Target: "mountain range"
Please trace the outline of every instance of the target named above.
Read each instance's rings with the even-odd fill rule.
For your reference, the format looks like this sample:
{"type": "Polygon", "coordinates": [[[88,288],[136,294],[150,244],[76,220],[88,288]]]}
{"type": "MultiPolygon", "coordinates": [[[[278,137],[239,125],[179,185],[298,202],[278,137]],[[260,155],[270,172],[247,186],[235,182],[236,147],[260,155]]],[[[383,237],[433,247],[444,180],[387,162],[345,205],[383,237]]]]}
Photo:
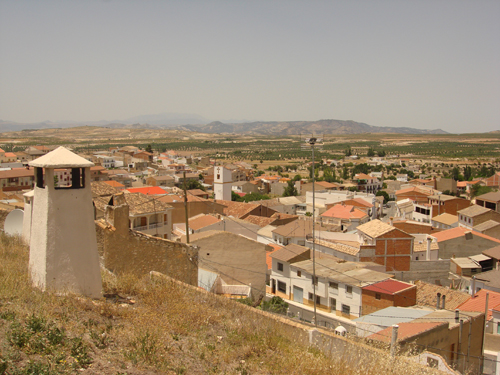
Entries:
{"type": "Polygon", "coordinates": [[[339,134],[388,133],[411,134],[450,134],[440,129],[420,129],[405,127],[388,127],[374,126],[354,121],[326,119],[314,121],[249,121],[239,122],[232,120],[228,122],[215,121],[211,122],[201,116],[190,114],[164,114],[138,116],[123,120],[83,122],[67,121],[55,122],[49,121],[34,123],[20,123],[0,120],[0,132],[18,131],[26,129],[70,128],[85,125],[113,128],[136,129],[172,129],[212,134],[218,133],[279,136],[313,133],[320,134],[339,134]]]}

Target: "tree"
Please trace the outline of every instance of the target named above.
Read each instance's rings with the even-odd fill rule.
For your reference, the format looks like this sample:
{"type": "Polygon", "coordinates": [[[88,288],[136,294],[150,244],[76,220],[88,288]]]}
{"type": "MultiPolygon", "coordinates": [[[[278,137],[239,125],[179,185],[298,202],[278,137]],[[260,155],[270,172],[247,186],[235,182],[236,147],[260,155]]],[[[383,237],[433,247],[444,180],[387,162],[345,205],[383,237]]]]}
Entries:
{"type": "Polygon", "coordinates": [[[389,200],[390,199],[388,193],[384,191],[380,190],[376,193],[376,196],[383,196],[384,198],[384,202],[382,203],[386,204],[389,200]]]}
{"type": "Polygon", "coordinates": [[[293,179],[294,183],[296,181],[300,181],[302,179],[301,175],[297,174],[293,177],[292,181],[293,179]]]}
{"type": "Polygon", "coordinates": [[[153,152],[151,144],[148,144],[146,147],[145,151],[151,153],[153,152]]]}
{"type": "Polygon", "coordinates": [[[367,155],[368,157],[372,157],[375,156],[375,152],[373,148],[371,146],[368,150],[367,155]]]}
{"type": "Polygon", "coordinates": [[[265,311],[268,311],[277,313],[282,314],[286,314],[289,305],[281,297],[275,296],[268,301],[263,301],[261,305],[261,309],[265,311]]]}
{"type": "Polygon", "coordinates": [[[198,181],[191,180],[191,181],[186,182],[186,189],[189,190],[195,189],[199,189],[203,191],[205,191],[205,187],[198,181]]]}
{"type": "Polygon", "coordinates": [[[347,167],[348,166],[344,166],[343,168],[343,172],[342,177],[345,181],[346,180],[349,178],[349,171],[347,167]]]}
{"type": "Polygon", "coordinates": [[[298,194],[298,192],[293,181],[288,181],[287,187],[285,189],[283,195],[284,197],[293,196],[297,196],[298,194]]]}
{"type": "Polygon", "coordinates": [[[348,157],[352,155],[352,151],[350,146],[349,145],[345,151],[345,155],[348,157]]]}
{"type": "Polygon", "coordinates": [[[231,193],[231,201],[243,202],[243,198],[237,194],[233,191],[231,193]]]}
{"type": "Polygon", "coordinates": [[[471,166],[465,166],[464,169],[464,175],[463,173],[464,179],[465,181],[469,181],[473,178],[472,177],[473,172],[471,166]]]}
{"type": "Polygon", "coordinates": [[[386,156],[386,152],[383,150],[379,150],[377,153],[379,157],[384,157],[386,156]]]}

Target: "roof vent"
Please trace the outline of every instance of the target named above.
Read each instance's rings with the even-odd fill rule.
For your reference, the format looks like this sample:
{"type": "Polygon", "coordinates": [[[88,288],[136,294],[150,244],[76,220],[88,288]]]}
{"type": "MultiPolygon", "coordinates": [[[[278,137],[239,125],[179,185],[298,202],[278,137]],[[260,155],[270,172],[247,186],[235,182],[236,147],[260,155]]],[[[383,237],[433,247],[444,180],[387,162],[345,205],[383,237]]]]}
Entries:
{"type": "Polygon", "coordinates": [[[473,235],[472,232],[468,231],[470,232],[465,232],[465,238],[466,240],[470,240],[473,239],[473,235]]]}

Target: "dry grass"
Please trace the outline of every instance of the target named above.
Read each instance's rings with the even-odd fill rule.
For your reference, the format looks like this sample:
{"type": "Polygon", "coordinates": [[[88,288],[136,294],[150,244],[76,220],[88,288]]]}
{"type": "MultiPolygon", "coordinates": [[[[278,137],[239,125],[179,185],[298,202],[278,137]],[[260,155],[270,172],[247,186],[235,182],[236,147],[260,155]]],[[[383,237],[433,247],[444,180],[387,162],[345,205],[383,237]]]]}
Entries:
{"type": "Polygon", "coordinates": [[[60,373],[115,374],[360,374],[420,374],[427,370],[401,359],[394,360],[385,355],[364,356],[351,352],[349,360],[335,352],[330,359],[316,349],[305,345],[300,329],[293,328],[239,303],[186,287],[170,280],[140,279],[130,276],[115,277],[103,271],[104,290],[108,293],[118,293],[122,296],[129,296],[137,302],[132,305],[93,300],[74,295],[58,296],[31,288],[28,276],[28,250],[19,240],[1,235],[0,241],[0,374],[56,374],[60,373]]]}

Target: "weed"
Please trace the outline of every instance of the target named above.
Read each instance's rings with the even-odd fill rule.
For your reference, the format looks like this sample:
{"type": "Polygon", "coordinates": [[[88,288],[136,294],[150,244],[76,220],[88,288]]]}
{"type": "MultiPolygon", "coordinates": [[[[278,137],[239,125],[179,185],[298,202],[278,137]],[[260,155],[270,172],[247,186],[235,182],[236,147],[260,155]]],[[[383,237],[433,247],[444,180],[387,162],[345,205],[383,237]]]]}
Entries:
{"type": "Polygon", "coordinates": [[[17,317],[16,316],[15,312],[9,311],[2,311],[4,312],[0,312],[0,319],[6,320],[9,321],[15,321],[13,320],[17,317]]]}
{"type": "Polygon", "coordinates": [[[29,361],[25,367],[21,369],[15,369],[12,373],[12,375],[51,375],[56,373],[51,369],[50,365],[37,361],[29,361]]]}
{"type": "Polygon", "coordinates": [[[70,341],[72,343],[70,352],[75,361],[73,365],[74,368],[86,368],[93,362],[88,352],[88,347],[81,338],[74,338],[70,341]]]}

